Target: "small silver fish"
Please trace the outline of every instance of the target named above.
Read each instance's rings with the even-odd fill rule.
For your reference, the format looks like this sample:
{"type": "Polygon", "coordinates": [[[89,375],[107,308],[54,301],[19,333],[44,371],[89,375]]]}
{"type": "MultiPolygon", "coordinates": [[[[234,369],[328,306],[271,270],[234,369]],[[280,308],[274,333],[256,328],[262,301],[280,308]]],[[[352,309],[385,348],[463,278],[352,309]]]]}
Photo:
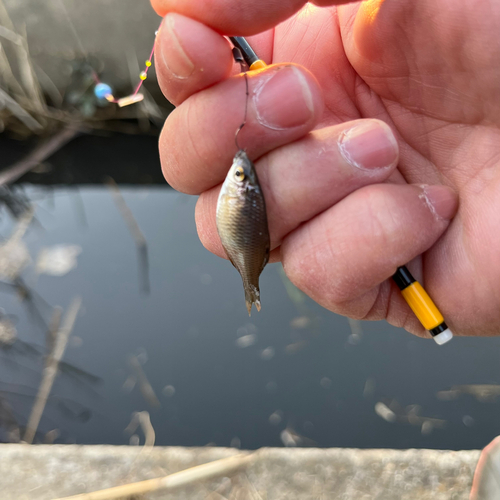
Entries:
{"type": "Polygon", "coordinates": [[[259,312],[261,308],[259,284],[259,277],[269,259],[270,247],[270,242],[265,201],[254,166],[244,151],[240,150],[236,153],[231,167],[222,186],[218,199],[216,217],[217,229],[228,258],[241,275],[244,287],[246,306],[250,316],[253,303],[259,312]]]}

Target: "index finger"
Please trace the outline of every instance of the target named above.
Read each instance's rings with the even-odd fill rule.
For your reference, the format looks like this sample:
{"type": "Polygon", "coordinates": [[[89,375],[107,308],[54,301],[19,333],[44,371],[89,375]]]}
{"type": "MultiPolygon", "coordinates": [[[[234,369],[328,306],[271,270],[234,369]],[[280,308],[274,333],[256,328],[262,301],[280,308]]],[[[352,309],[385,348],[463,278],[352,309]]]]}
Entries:
{"type": "MultiPolygon", "coordinates": [[[[271,28],[290,17],[298,11],[306,4],[307,0],[208,0],[201,2],[197,0],[151,0],[151,4],[157,13],[163,17],[170,12],[176,12],[201,22],[226,35],[235,35],[246,36],[255,34],[271,28]]],[[[316,0],[312,3],[322,6],[340,5],[353,2],[353,0],[316,0]]]]}

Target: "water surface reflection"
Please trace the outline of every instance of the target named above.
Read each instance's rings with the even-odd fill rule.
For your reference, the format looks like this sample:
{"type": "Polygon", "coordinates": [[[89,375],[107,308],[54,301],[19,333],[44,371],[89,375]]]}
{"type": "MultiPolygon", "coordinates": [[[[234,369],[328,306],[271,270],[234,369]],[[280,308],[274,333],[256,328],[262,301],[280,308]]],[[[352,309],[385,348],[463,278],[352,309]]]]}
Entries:
{"type": "MultiPolygon", "coordinates": [[[[195,200],[165,187],[122,187],[120,191],[147,244],[147,271],[130,230],[108,186],[47,189],[24,185],[27,197],[35,201],[34,219],[22,239],[32,260],[21,275],[26,287],[33,292],[31,304],[19,298],[19,290],[5,282],[1,288],[2,317],[17,330],[17,341],[3,344],[0,353],[0,420],[3,440],[12,439],[13,428],[25,425],[38,387],[46,349],[46,328],[54,304],[67,308],[74,296],[81,296],[83,304],[39,428],[37,440],[48,439],[47,434],[58,442],[126,444],[130,436],[124,432],[134,411],[149,411],[158,445],[239,445],[245,448],[282,445],[372,447],[480,448],[499,433],[500,392],[486,388],[489,398],[475,398],[471,384],[500,384],[499,361],[500,339],[457,339],[443,348],[382,323],[359,323],[331,314],[312,302],[287,282],[277,264],[268,266],[262,276],[263,311],[248,318],[239,276],[229,263],[206,252],[197,238],[193,215],[195,200]],[[64,274],[44,273],[37,269],[40,254],[56,246],[73,248],[73,264],[64,274]],[[460,386],[469,387],[457,397],[442,397],[447,391],[456,394],[460,386]]],[[[17,224],[5,211],[0,221],[0,233],[7,239],[17,224]]]]}

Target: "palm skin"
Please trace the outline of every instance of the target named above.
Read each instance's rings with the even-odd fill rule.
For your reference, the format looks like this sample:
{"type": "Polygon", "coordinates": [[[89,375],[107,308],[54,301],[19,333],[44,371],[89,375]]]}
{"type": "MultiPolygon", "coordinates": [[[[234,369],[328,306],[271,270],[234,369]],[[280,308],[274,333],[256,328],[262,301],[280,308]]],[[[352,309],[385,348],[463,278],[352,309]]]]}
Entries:
{"type": "MultiPolygon", "coordinates": [[[[481,0],[417,0],[371,0],[352,4],[324,7],[309,4],[277,26],[248,39],[265,61],[275,63],[290,61],[305,67],[316,77],[324,95],[325,109],[317,129],[361,118],[377,118],[390,125],[399,143],[400,157],[398,168],[386,182],[397,184],[443,184],[453,189],[459,196],[459,211],[445,232],[426,252],[412,261],[411,268],[435,299],[455,333],[462,335],[497,335],[500,331],[500,61],[500,4],[481,0]]],[[[327,284],[318,284],[318,274],[313,268],[297,273],[293,256],[286,257],[295,240],[293,236],[283,241],[281,255],[285,269],[294,283],[327,308],[350,316],[367,319],[385,319],[416,334],[424,334],[389,279],[365,292],[328,293],[327,284]]],[[[213,21],[201,12],[201,21],[223,33],[229,32],[226,25],[234,25],[237,12],[213,21]]],[[[248,29],[259,32],[266,23],[255,16],[248,29]]],[[[349,287],[349,282],[339,277],[339,281],[349,287]]],[[[191,14],[175,6],[180,13],[191,14]]]]}

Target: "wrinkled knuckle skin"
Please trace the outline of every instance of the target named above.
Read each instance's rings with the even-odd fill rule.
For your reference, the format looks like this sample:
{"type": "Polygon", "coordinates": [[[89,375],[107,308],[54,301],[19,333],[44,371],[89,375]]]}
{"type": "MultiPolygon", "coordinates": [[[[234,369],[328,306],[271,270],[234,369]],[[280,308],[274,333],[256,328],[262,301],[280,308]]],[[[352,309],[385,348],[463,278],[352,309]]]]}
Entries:
{"type": "Polygon", "coordinates": [[[310,262],[308,263],[304,262],[300,263],[292,262],[289,257],[288,259],[283,260],[283,266],[286,274],[291,282],[300,290],[331,311],[338,312],[343,310],[343,304],[352,298],[349,293],[342,285],[337,285],[335,280],[330,273],[325,273],[321,266],[317,266],[310,262]]]}

